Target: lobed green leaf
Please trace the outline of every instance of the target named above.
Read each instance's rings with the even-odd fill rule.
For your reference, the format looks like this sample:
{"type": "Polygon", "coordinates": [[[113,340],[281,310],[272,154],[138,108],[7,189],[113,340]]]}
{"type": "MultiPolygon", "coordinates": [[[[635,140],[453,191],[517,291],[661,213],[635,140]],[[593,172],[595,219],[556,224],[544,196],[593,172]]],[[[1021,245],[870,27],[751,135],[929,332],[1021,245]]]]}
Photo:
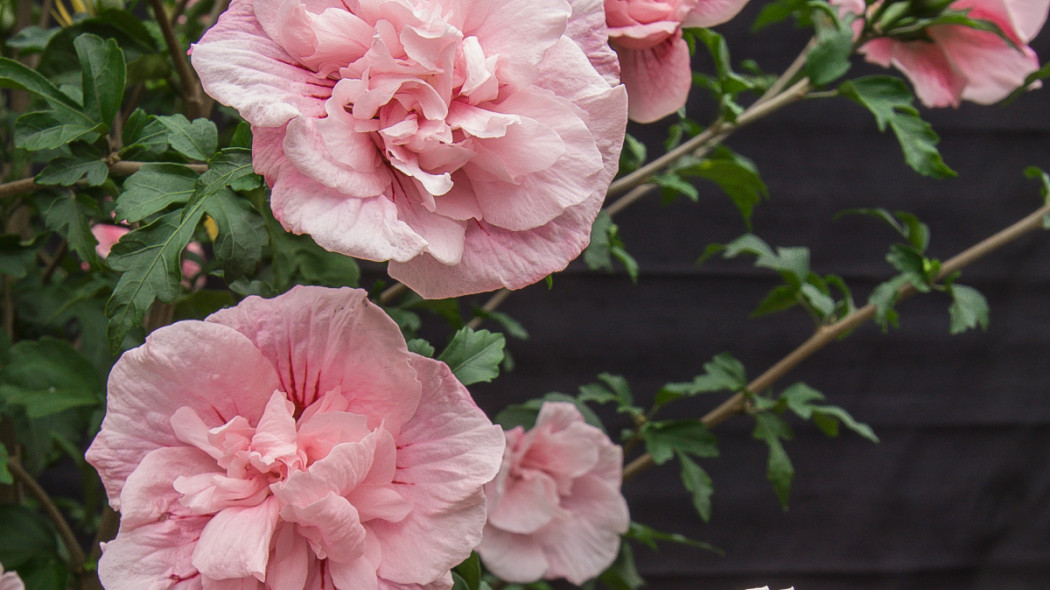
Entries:
{"type": "Polygon", "coordinates": [[[475,331],[467,326],[456,332],[449,344],[437,358],[448,365],[458,380],[465,385],[469,385],[480,382],[489,382],[499,375],[499,366],[504,357],[505,338],[503,334],[481,330],[475,331]]]}

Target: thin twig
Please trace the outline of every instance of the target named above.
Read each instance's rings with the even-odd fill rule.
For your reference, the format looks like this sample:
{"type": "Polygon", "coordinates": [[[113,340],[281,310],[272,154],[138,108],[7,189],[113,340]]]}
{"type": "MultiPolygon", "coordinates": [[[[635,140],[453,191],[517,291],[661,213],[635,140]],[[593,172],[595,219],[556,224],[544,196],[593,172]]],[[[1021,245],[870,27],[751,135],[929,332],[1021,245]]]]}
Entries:
{"type": "MultiPolygon", "coordinates": [[[[841,336],[872,319],[877,311],[876,306],[869,304],[856,310],[834,323],[821,327],[803,343],[747,385],[746,392],[738,392],[703,417],[700,421],[709,428],[716,426],[744,409],[747,395],[761,393],[799,364],[841,336]]],[[[1030,232],[1044,227],[1044,220],[1050,213],[1049,203],[1024,218],[944,262],[935,280],[940,280],[998,249],[1004,245],[1030,232]]],[[[653,465],[651,455],[643,454],[624,467],[623,479],[627,480],[653,465]]],[[[902,300],[918,292],[913,286],[907,285],[898,290],[898,300],[902,300]]]]}
{"type": "Polygon", "coordinates": [[[186,101],[186,114],[189,119],[196,119],[204,114],[204,94],[199,82],[189,65],[184,50],[179,43],[173,29],[169,18],[161,0],[150,0],[150,4],[170,55],[181,83],[183,97],[186,101]]]}
{"type": "Polygon", "coordinates": [[[395,283],[395,284],[385,289],[379,296],[379,302],[382,304],[388,304],[409,290],[403,283],[395,283]]]}
{"type": "MultiPolygon", "coordinates": [[[[50,185],[38,185],[34,178],[24,178],[18,180],[6,183],[0,184],[0,199],[30,192],[36,188],[50,185]]],[[[109,173],[116,176],[126,176],[131,175],[150,162],[130,161],[115,161],[108,164],[109,173]]],[[[198,173],[202,173],[208,170],[207,164],[182,164],[186,167],[198,173]]]]}
{"type": "MultiPolygon", "coordinates": [[[[505,288],[499,290],[488,299],[481,309],[482,313],[489,313],[496,309],[512,294],[511,290],[505,288]]],[[[485,315],[478,315],[466,324],[468,328],[475,329],[484,321],[485,315]]]]}
{"type": "Polygon", "coordinates": [[[17,458],[11,456],[7,463],[7,467],[12,476],[24,486],[32,497],[36,499],[42,509],[54,525],[68,552],[73,573],[79,578],[84,574],[85,557],[77,539],[67,521],[48,494],[39,484],[25,469],[17,458]]]}

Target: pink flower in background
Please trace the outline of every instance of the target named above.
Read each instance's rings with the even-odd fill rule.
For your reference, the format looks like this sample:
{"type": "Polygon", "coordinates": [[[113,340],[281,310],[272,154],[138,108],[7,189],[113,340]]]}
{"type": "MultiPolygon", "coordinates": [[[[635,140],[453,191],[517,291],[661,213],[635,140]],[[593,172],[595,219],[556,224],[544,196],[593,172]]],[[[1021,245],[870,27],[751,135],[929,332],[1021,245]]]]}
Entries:
{"type": "MultiPolygon", "coordinates": [[[[1050,10],[1050,0],[957,0],[948,7],[953,10],[966,10],[971,19],[992,21],[1020,48],[1013,47],[993,32],[980,31],[961,25],[934,25],[925,30],[930,40],[901,41],[889,38],[877,38],[864,44],[860,50],[870,62],[886,67],[895,66],[911,81],[920,100],[928,107],[958,106],[962,99],[984,104],[996,103],[1024,84],[1025,78],[1040,67],[1037,56],[1027,45],[1041,29],[1050,10]]],[[[866,6],[862,0],[833,0],[842,10],[863,15],[866,6]]]]}
{"type": "Polygon", "coordinates": [[[541,409],[535,426],[526,433],[520,426],[506,432],[507,445],[499,475],[484,488],[488,501],[488,520],[482,541],[477,550],[488,569],[503,580],[524,583],[544,579],[565,578],[578,585],[598,575],[612,563],[618,552],[620,537],[629,527],[628,507],[620,491],[622,476],[622,451],[599,429],[586,423],[577,408],[572,403],[546,402],[541,409]]]}
{"type": "Polygon", "coordinates": [[[270,301],[253,296],[202,321],[183,321],[154,331],[143,346],[123,354],[109,374],[107,416],[86,457],[99,471],[112,506],[123,514],[119,535],[105,546],[98,572],[107,590],[230,588],[272,590],[335,588],[341,590],[450,588],[450,568],[466,558],[479,541],[486,514],[482,486],[498,472],[505,438],[476,405],[445,364],[409,352],[397,325],[360,290],[298,287],[270,301]]]}
{"type": "Polygon", "coordinates": [[[193,50],[193,62],[209,95],[237,109],[252,124],[254,165],[272,187],[271,206],[275,216],[289,232],[310,234],[323,248],[368,260],[390,261],[389,273],[428,299],[506,288],[520,288],[564,267],[588,244],[590,228],[617,167],[626,121],[626,95],[617,82],[618,66],[604,31],[600,0],[236,0],[193,50]]]}
{"type": "Polygon", "coordinates": [[[627,88],[629,99],[629,113],[632,120],[644,123],[655,121],[673,113],[685,105],[692,79],[688,46],[682,36],[682,28],[697,27],[709,27],[726,22],[739,12],[748,0],[604,0],[610,43],[619,56],[622,80],[627,88]]]}
{"type": "MultiPolygon", "coordinates": [[[[198,259],[184,255],[181,262],[182,284],[188,289],[200,289],[204,287],[206,282],[206,277],[201,274],[202,268],[197,259],[204,260],[205,254],[204,250],[199,242],[191,241],[186,247],[185,251],[193,254],[198,259]]],[[[132,230],[124,226],[100,223],[92,226],[91,231],[97,242],[95,250],[100,259],[107,259],[112,248],[124,234],[132,230]]],[[[84,262],[81,266],[85,271],[89,268],[88,262],[84,262]]]]}
{"type": "Polygon", "coordinates": [[[1,564],[0,566],[0,590],[25,590],[24,582],[15,571],[5,572],[1,564]]]}
{"type": "Polygon", "coordinates": [[[116,225],[99,223],[92,226],[91,231],[97,242],[95,249],[97,255],[103,259],[107,258],[112,247],[122,236],[130,231],[130,228],[116,225]]]}

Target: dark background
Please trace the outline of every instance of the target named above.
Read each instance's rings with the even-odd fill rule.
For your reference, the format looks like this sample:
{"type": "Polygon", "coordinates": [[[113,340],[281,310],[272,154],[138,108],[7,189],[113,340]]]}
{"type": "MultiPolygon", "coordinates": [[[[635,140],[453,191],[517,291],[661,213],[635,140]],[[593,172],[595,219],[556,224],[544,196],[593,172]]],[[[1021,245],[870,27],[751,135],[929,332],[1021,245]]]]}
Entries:
{"type": "MultiPolygon", "coordinates": [[[[752,421],[738,417],[716,428],[722,456],[703,462],[715,485],[713,519],[705,525],[694,511],[673,463],[652,469],[624,486],[634,519],[664,531],[679,532],[722,548],[725,555],[668,544],[658,553],[636,546],[641,572],[653,589],[741,590],[762,585],[800,590],[1011,590],[1050,588],[1050,378],[1047,292],[1050,235],[1033,233],[966,269],[960,281],[984,292],[992,308],[989,331],[949,336],[948,299],[935,293],[900,304],[901,328],[884,333],[871,324],[817,354],[777,384],[778,389],[803,380],[874,428],[882,442],[877,446],[851,433],[828,439],[811,425],[793,421],[797,437],[786,446],[796,470],[789,510],[783,511],[765,477],[766,446],[751,438],[752,421]]],[[[923,113],[942,137],[941,154],[960,176],[943,182],[922,178],[906,167],[893,136],[879,133],[870,114],[843,98],[799,103],[731,136],[727,145],[756,161],[772,197],[755,210],[754,231],[773,246],[809,246],[814,271],[842,275],[861,304],[874,286],[894,273],[883,257],[897,235],[879,220],[855,215],[833,222],[835,212],[860,206],[914,212],[931,227],[930,255],[946,259],[1039,207],[1038,185],[1021,174],[1028,164],[1050,169],[1050,95],[1044,90],[1029,93],[1008,107],[971,105],[923,113]]],[[[637,396],[646,402],[663,383],[690,380],[715,353],[732,352],[754,377],[810,335],[811,323],[800,309],[752,320],[747,315],[777,281],[771,272],[752,268],[750,258],[693,264],[709,242],[725,243],[746,231],[735,208],[715,186],[702,184],[699,204],[682,199],[667,207],[651,196],[615,218],[628,250],[642,265],[637,286],[624,275],[588,271],[578,262],[555,276],[553,290],[537,284],[513,295],[500,309],[522,322],[532,337],[508,343],[517,367],[491,384],[472,386],[480,405],[492,411],[552,391],[572,393],[604,371],[625,375],[637,396]]],[[[755,1],[736,20],[717,29],[727,36],[735,64],[748,57],[772,73],[789,64],[809,37],[787,23],[755,35],[748,29],[761,4],[755,1]]],[[[669,406],[664,418],[700,417],[724,398],[713,394],[669,406]]],[[[709,97],[697,89],[688,108],[699,119],[712,109],[709,97]]],[[[1050,56],[1050,33],[1032,43],[1038,54],[1050,56]]],[[[849,76],[883,71],[858,63],[849,76]]],[[[659,135],[636,128],[631,132],[659,142],[659,135]]],[[[694,69],[710,71],[706,58],[697,57],[694,69]]]]}

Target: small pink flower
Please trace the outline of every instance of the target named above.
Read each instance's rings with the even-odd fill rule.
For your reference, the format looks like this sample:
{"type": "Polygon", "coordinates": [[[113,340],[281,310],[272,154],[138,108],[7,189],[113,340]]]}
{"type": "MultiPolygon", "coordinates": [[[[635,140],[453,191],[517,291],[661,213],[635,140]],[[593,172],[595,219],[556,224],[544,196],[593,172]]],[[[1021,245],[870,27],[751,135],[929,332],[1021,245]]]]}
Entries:
{"type": "Polygon", "coordinates": [[[451,587],[450,568],[466,558],[479,541],[486,514],[482,486],[497,473],[505,440],[443,363],[410,353],[396,324],[360,290],[298,287],[270,301],[253,296],[202,321],[183,321],[154,331],[143,346],[123,354],[109,374],[107,416],[86,457],[99,471],[112,506],[122,512],[120,533],[105,546],[98,572],[107,590],[234,588],[262,590],[347,590],[438,589],[451,587]]]}
{"type": "Polygon", "coordinates": [[[484,490],[488,500],[488,521],[481,544],[477,550],[485,564],[496,576],[510,582],[527,583],[543,579],[565,578],[577,585],[600,574],[612,563],[618,552],[620,537],[629,527],[628,507],[620,491],[622,476],[622,451],[599,429],[586,423],[576,407],[572,403],[548,402],[542,406],[535,427],[527,432],[518,427],[506,432],[507,444],[499,474],[484,490]]]}
{"type": "MultiPolygon", "coordinates": [[[[998,102],[1023,85],[1025,78],[1040,67],[1037,56],[1027,45],[1041,29],[1050,10],[1050,0],[957,0],[950,5],[950,9],[968,11],[969,18],[994,22],[1020,49],[1012,47],[995,33],[977,30],[961,25],[934,25],[925,30],[930,40],[901,41],[889,38],[877,38],[864,44],[860,50],[870,62],[886,67],[895,66],[910,80],[920,100],[928,107],[958,106],[962,99],[986,105],[998,102]]],[[[844,11],[863,15],[866,6],[862,0],[831,0],[844,11]]]]}
{"type": "Polygon", "coordinates": [[[5,572],[1,564],[0,566],[0,590],[25,590],[24,584],[18,573],[13,571],[5,572]]]}
{"type": "Polygon", "coordinates": [[[390,262],[389,273],[426,298],[439,298],[530,284],[564,267],[582,251],[617,164],[626,124],[626,95],[617,81],[618,67],[604,31],[600,0],[237,0],[195,47],[192,60],[209,95],[235,108],[252,124],[254,167],[272,187],[271,206],[275,216],[289,232],[310,234],[325,249],[370,260],[390,262]]]}
{"type": "Polygon", "coordinates": [[[655,121],[675,112],[685,104],[692,81],[688,46],[682,37],[682,27],[709,27],[726,22],[739,12],[748,0],[605,0],[605,8],[611,46],[615,49],[620,59],[622,80],[627,88],[629,99],[629,115],[632,120],[644,123],[655,121]]]}

